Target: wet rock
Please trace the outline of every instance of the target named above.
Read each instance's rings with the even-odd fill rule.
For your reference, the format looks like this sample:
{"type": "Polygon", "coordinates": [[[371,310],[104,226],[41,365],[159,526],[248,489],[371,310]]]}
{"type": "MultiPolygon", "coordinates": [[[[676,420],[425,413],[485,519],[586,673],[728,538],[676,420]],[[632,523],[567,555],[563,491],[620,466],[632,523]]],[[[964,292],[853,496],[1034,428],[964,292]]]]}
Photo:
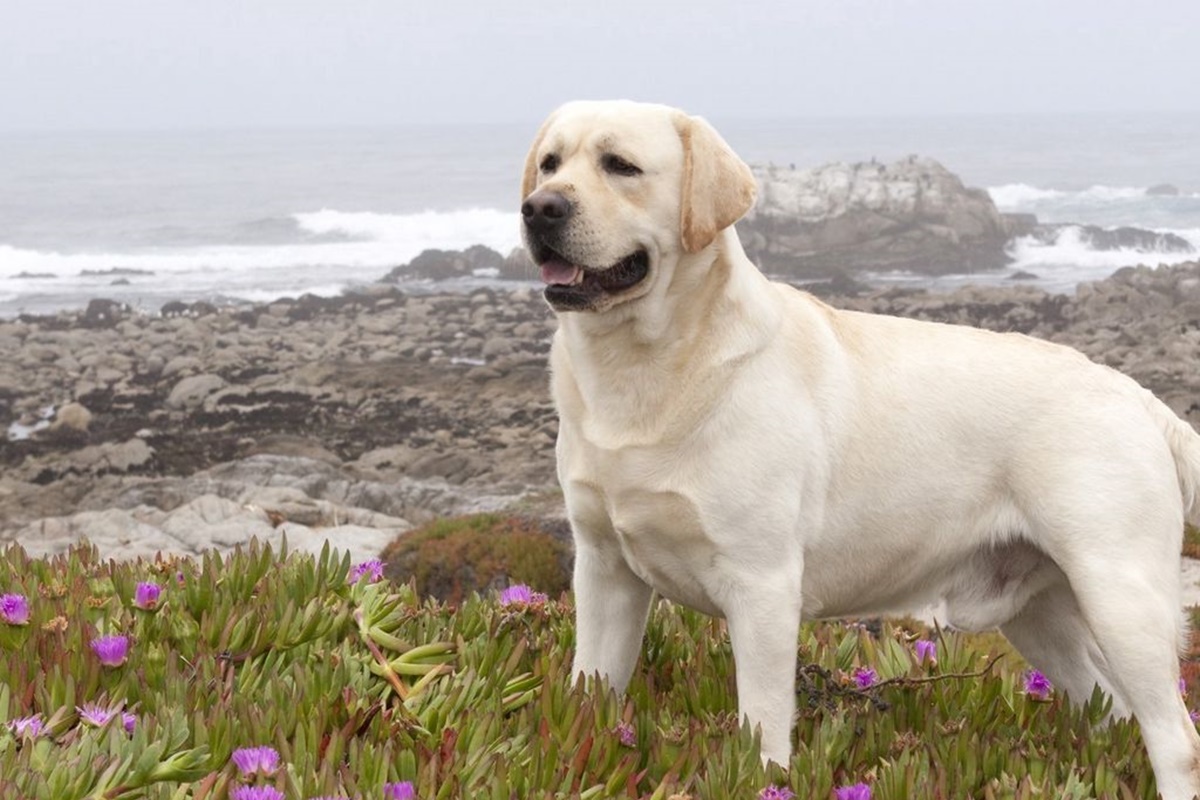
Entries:
{"type": "Polygon", "coordinates": [[[80,320],[82,326],[88,328],[112,328],[131,311],[130,306],[108,299],[95,299],[90,301],[80,320]]]}
{"type": "Polygon", "coordinates": [[[1043,224],[1037,226],[1030,234],[1035,240],[1048,244],[1060,243],[1066,236],[1092,249],[1105,251],[1122,250],[1167,253],[1189,253],[1196,250],[1188,240],[1174,233],[1154,231],[1125,226],[1110,229],[1091,225],[1065,224],[1043,224]]]}

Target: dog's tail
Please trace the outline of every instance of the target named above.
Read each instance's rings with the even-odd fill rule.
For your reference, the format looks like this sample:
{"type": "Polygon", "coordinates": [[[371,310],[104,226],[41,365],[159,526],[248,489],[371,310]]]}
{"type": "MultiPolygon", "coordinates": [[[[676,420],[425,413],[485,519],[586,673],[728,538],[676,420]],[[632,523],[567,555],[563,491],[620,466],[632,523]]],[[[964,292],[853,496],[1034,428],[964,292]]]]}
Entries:
{"type": "Polygon", "coordinates": [[[1151,394],[1150,410],[1160,425],[1175,461],[1178,480],[1182,497],[1185,520],[1195,526],[1200,526],[1200,436],[1192,426],[1178,417],[1171,409],[1151,394]]]}

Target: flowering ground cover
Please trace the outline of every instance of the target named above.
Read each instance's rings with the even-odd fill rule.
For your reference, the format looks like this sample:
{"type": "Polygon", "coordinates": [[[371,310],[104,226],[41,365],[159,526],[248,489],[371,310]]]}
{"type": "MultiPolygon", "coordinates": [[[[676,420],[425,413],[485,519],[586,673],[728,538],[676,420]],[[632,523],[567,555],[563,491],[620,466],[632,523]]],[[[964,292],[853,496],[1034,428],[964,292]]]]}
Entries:
{"type": "Polygon", "coordinates": [[[413,588],[389,583],[376,563],[354,565],[334,551],[314,557],[252,546],[229,557],[128,563],[104,562],[87,546],[55,559],[30,559],[17,547],[0,554],[0,798],[210,800],[475,798],[842,799],[977,798],[1152,798],[1152,775],[1135,724],[1101,725],[1105,701],[1097,695],[1082,709],[1070,709],[1045,677],[1030,670],[994,637],[973,637],[900,625],[806,624],[797,645],[798,747],[789,771],[761,767],[754,735],[737,724],[732,655],[722,623],[663,602],[653,613],[641,662],[626,698],[584,690],[568,680],[573,631],[571,602],[520,587],[469,598],[457,607],[417,599],[413,588]]]}

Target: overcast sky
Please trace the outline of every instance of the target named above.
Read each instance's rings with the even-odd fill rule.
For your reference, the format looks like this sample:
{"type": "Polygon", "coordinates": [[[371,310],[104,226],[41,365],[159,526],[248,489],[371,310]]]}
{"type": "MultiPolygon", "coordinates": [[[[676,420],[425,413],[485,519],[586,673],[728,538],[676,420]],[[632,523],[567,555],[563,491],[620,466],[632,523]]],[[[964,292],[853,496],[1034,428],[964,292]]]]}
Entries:
{"type": "Polygon", "coordinates": [[[640,0],[418,0],[0,0],[0,130],[364,125],[485,121],[533,122],[567,99],[621,97],[666,102],[713,118],[1075,111],[1091,112],[1200,111],[1200,0],[1153,0],[1143,3],[1108,0],[695,0],[687,2],[640,0]]]}

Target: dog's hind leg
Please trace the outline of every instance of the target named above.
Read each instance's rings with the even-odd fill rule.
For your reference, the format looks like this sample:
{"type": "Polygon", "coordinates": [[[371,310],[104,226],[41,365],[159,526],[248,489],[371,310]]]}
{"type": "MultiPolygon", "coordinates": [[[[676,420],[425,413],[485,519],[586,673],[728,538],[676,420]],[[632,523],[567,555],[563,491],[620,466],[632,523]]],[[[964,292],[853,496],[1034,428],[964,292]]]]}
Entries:
{"type": "Polygon", "coordinates": [[[1097,685],[1112,699],[1111,714],[1116,717],[1130,716],[1128,701],[1114,690],[1103,655],[1084,618],[1069,585],[1059,573],[1059,580],[1033,597],[1015,617],[1001,626],[1001,631],[1026,660],[1048,677],[1055,688],[1066,693],[1073,703],[1083,704],[1088,702],[1097,685]]]}
{"type": "Polygon", "coordinates": [[[1183,624],[1178,587],[1178,557],[1171,558],[1161,542],[1152,544],[1144,540],[1131,545],[1122,557],[1100,558],[1084,556],[1074,559],[1067,573],[1082,617],[1093,636],[1101,657],[1096,663],[1107,678],[1116,697],[1126,699],[1130,711],[1139,723],[1163,800],[1192,800],[1200,794],[1200,739],[1178,688],[1178,648],[1183,638],[1183,624]]]}

